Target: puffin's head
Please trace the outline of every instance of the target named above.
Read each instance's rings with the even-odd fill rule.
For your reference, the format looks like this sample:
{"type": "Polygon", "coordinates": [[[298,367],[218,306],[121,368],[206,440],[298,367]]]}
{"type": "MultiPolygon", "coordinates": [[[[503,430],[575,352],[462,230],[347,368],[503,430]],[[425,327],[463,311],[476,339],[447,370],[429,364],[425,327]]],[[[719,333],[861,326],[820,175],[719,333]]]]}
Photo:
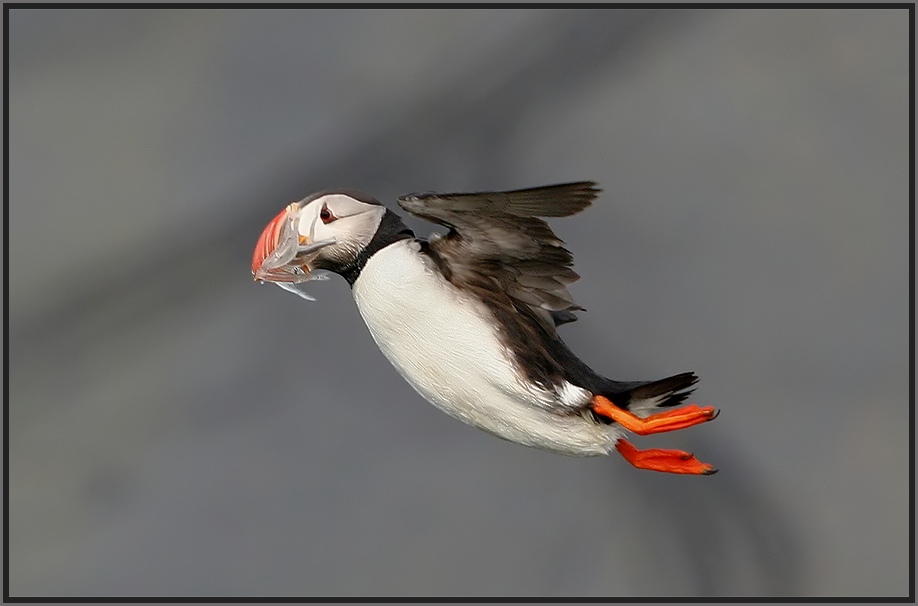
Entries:
{"type": "Polygon", "coordinates": [[[309,280],[311,272],[317,268],[341,273],[356,263],[359,254],[369,246],[386,213],[386,208],[373,198],[355,189],[317,193],[289,205],[269,223],[260,236],[253,255],[252,268],[254,280],[282,283],[295,283],[309,280]]]}

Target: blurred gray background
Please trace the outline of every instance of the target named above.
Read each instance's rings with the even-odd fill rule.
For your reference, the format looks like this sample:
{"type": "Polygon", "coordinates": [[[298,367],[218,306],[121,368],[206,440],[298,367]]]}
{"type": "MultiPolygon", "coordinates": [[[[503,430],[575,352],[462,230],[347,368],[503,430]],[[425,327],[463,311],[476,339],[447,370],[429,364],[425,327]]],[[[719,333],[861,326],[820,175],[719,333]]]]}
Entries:
{"type": "MultiPolygon", "coordinates": [[[[902,596],[908,594],[908,388],[908,13],[904,10],[560,10],[14,10],[9,12],[9,589],[11,596],[902,596]],[[637,472],[619,457],[575,460],[507,443],[446,417],[417,396],[376,349],[341,279],[308,285],[316,304],[250,279],[251,250],[264,225],[287,203],[329,186],[358,186],[390,204],[403,192],[514,188],[581,179],[597,180],[605,193],[586,213],[552,223],[574,253],[582,279],[571,290],[588,312],[562,333],[591,366],[617,379],[646,379],[694,369],[703,379],[693,401],[723,409],[717,422],[682,432],[636,439],[637,445],[688,449],[722,469],[709,479],[637,472]]],[[[423,236],[432,226],[407,220],[423,236]]]]}

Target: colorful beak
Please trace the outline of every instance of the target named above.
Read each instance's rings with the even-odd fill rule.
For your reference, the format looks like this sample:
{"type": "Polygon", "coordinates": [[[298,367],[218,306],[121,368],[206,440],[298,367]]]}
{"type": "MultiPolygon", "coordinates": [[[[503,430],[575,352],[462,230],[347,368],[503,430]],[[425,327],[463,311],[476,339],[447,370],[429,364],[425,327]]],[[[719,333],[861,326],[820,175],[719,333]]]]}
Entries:
{"type": "Polygon", "coordinates": [[[288,209],[284,208],[276,217],[270,221],[259,237],[254,252],[252,262],[252,274],[258,279],[257,275],[265,261],[276,249],[280,238],[281,233],[287,221],[288,209]]]}
{"type": "Polygon", "coordinates": [[[252,271],[254,280],[278,283],[298,283],[314,279],[309,263],[315,259],[323,247],[336,243],[334,238],[313,242],[307,237],[299,234],[296,225],[296,220],[300,209],[297,203],[290,204],[268,224],[257,241],[252,261],[252,271]]]}

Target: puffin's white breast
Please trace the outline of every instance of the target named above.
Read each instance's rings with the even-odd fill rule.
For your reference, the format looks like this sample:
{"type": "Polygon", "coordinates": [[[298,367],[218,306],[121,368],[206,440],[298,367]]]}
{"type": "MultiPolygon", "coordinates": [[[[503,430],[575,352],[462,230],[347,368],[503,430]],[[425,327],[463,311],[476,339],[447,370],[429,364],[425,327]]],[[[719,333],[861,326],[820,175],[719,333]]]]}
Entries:
{"type": "MultiPolygon", "coordinates": [[[[499,327],[487,307],[473,295],[457,288],[444,279],[431,260],[422,253],[417,240],[401,240],[375,253],[367,262],[353,286],[353,293],[359,310],[380,350],[416,391],[447,414],[511,441],[567,454],[584,456],[606,454],[611,450],[618,435],[614,428],[597,424],[579,415],[549,410],[553,405],[560,408],[554,393],[533,386],[521,377],[497,334],[499,327]]],[[[572,385],[564,385],[565,392],[580,390],[587,399],[589,393],[572,385]]]]}

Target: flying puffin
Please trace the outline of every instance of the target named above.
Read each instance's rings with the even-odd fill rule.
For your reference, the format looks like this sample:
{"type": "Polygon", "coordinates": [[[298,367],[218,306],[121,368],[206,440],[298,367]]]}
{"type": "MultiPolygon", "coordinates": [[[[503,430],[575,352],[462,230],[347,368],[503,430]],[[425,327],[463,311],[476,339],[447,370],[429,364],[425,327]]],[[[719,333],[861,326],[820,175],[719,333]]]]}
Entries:
{"type": "Polygon", "coordinates": [[[718,414],[712,406],[681,405],[698,379],[692,371],[653,381],[620,382],[595,373],[564,344],[556,329],[573,320],[579,308],[566,287],[580,277],[571,269],[573,256],[541,217],[566,217],[587,208],[600,192],[594,182],[578,182],[512,191],[444,194],[419,192],[398,198],[401,209],[449,228],[447,234],[418,239],[399,216],[365,193],[350,189],[318,192],[289,205],[266,226],[256,245],[252,264],[253,278],[295,290],[295,284],[317,278],[316,269],[339,273],[349,284],[360,313],[382,353],[417,392],[442,411],[466,423],[513,442],[572,456],[606,455],[615,449],[636,468],[672,473],[710,475],[718,470],[682,450],[638,449],[624,437],[629,432],[642,435],[678,430],[712,420],[718,414]]]}

